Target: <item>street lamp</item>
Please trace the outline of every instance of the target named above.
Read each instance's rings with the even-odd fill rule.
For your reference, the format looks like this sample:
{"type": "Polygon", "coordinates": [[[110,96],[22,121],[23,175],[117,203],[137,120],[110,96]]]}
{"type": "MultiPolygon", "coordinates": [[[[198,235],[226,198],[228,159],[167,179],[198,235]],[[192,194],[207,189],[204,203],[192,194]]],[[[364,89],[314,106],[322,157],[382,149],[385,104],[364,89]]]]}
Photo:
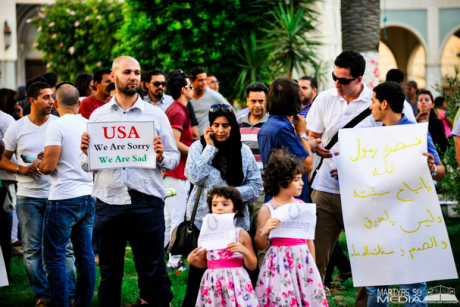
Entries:
{"type": "Polygon", "coordinates": [[[5,42],[5,50],[6,50],[11,46],[12,40],[12,33],[11,29],[8,25],[7,21],[5,21],[4,26],[4,30],[3,30],[5,42]]]}

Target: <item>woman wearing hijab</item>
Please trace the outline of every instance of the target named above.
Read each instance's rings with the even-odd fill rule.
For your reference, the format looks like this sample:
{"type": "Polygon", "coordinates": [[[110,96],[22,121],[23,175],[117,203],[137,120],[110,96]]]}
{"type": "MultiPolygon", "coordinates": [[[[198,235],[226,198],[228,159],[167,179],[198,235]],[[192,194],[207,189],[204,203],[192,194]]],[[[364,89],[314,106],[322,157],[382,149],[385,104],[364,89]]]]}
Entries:
{"type": "MultiPolygon", "coordinates": [[[[185,171],[185,175],[194,186],[187,203],[187,220],[191,217],[199,186],[203,187],[201,193],[194,223],[200,230],[203,218],[208,212],[208,207],[206,203],[206,196],[208,191],[217,185],[232,186],[238,189],[245,204],[243,212],[245,216],[236,219],[236,225],[248,231],[250,224],[250,219],[248,209],[248,204],[252,204],[259,196],[263,189],[261,175],[253,155],[249,147],[241,143],[241,136],[236,118],[231,107],[225,104],[211,105],[208,116],[210,124],[204,130],[204,135],[197,141],[192,144],[189,150],[185,171]]],[[[182,306],[195,306],[201,278],[205,270],[190,266],[187,285],[187,292],[182,306]]]]}

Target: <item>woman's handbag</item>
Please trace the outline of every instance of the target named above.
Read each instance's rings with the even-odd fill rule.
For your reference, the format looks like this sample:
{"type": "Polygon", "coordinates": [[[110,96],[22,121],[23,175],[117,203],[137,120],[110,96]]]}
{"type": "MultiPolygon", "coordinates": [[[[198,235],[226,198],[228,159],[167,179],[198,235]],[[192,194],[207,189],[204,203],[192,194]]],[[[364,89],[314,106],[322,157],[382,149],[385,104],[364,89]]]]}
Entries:
{"type": "Polygon", "coordinates": [[[194,206],[191,218],[188,222],[186,219],[186,214],[184,217],[184,221],[172,231],[170,242],[167,249],[167,253],[169,253],[172,255],[187,255],[196,248],[200,231],[194,224],[194,222],[202,190],[202,186],[198,186],[197,195],[194,206]]]}

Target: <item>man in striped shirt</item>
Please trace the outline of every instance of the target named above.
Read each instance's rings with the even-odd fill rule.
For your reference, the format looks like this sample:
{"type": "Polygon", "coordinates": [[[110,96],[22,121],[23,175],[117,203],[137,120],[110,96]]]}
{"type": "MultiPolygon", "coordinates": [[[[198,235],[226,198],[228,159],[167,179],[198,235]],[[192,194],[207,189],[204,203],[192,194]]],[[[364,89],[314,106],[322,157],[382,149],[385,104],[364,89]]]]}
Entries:
{"type": "MultiPolygon", "coordinates": [[[[268,88],[266,85],[257,82],[249,85],[246,89],[248,113],[240,116],[237,119],[240,129],[241,137],[241,141],[245,144],[250,147],[261,173],[263,173],[263,167],[262,160],[259,149],[259,145],[257,135],[263,124],[268,120],[269,116],[266,109],[266,96],[268,92],[268,88]]],[[[251,218],[251,228],[250,235],[254,235],[251,231],[256,230],[257,216],[259,211],[264,202],[265,197],[265,193],[262,193],[258,199],[250,206],[251,218]]],[[[258,270],[254,270],[252,275],[250,272],[251,279],[258,274],[258,270]]]]}

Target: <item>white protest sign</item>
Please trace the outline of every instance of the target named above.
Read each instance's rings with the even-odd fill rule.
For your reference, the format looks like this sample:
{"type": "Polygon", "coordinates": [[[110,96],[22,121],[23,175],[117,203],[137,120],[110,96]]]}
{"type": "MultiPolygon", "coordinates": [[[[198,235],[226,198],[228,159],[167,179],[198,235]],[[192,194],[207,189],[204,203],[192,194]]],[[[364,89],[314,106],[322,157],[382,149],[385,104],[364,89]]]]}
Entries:
{"type": "Polygon", "coordinates": [[[353,274],[353,286],[365,286],[407,284],[427,281],[458,278],[447,231],[440,207],[434,183],[427,165],[427,158],[421,154],[427,152],[427,124],[413,124],[372,128],[341,129],[339,135],[340,154],[337,158],[343,216],[349,253],[353,274]]]}
{"type": "Polygon", "coordinates": [[[89,166],[90,170],[109,169],[126,167],[135,168],[156,168],[156,155],[153,149],[153,140],[155,136],[155,130],[153,120],[148,122],[88,122],[88,133],[90,136],[90,142],[88,150],[88,156],[89,166]]]}
{"type": "Polygon", "coordinates": [[[235,234],[236,232],[235,227],[233,222],[235,213],[229,214],[208,214],[204,217],[198,240],[198,246],[204,248],[208,250],[213,250],[226,248],[230,242],[235,242],[236,238],[235,234]]]}
{"type": "Polygon", "coordinates": [[[9,285],[8,280],[5,264],[4,259],[2,252],[2,250],[0,247],[0,287],[7,286],[9,285]]]}
{"type": "Polygon", "coordinates": [[[314,240],[316,223],[316,204],[310,203],[292,203],[290,204],[286,204],[273,211],[271,218],[278,218],[281,222],[279,225],[278,229],[272,229],[268,238],[276,237],[285,238],[308,239],[314,240]]]}

